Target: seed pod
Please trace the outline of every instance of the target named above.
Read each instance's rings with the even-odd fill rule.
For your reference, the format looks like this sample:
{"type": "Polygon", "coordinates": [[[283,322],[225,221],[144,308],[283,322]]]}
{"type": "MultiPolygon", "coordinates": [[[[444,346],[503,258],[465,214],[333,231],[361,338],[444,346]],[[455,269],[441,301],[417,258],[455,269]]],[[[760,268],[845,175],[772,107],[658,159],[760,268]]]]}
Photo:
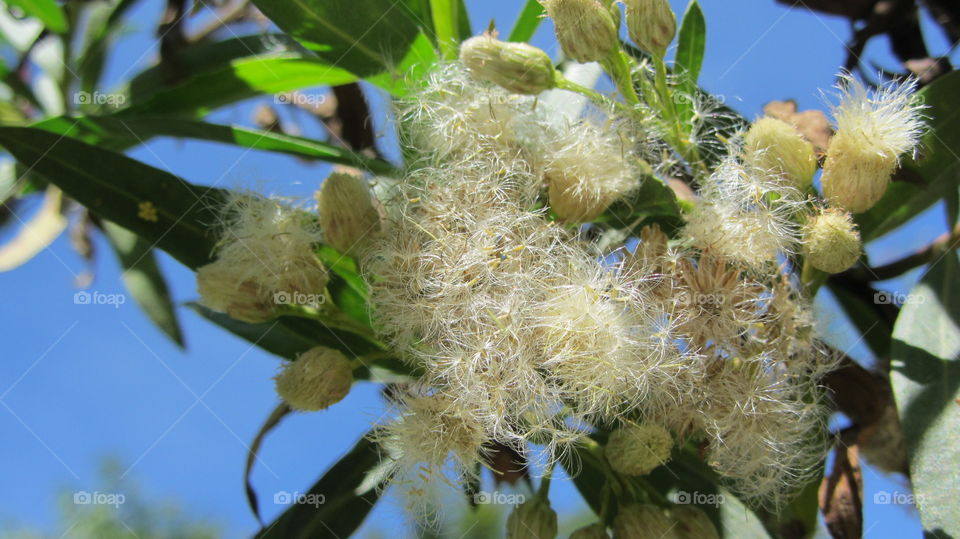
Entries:
{"type": "Polygon", "coordinates": [[[781,175],[794,187],[804,190],[810,186],[817,167],[817,161],[813,145],[803,137],[795,127],[783,121],[773,118],[766,117],[756,120],[745,135],[744,156],[747,162],[760,169],[781,175]]]}
{"type": "Polygon", "coordinates": [[[674,535],[680,539],[719,539],[719,535],[715,526],[706,513],[694,505],[676,505],[670,508],[669,513],[671,519],[675,522],[674,535]]]}
{"type": "Polygon", "coordinates": [[[606,530],[606,526],[601,523],[595,523],[575,530],[569,537],[569,539],[609,539],[609,535],[606,530]]]}
{"type": "Polygon", "coordinates": [[[507,539],[551,539],[557,536],[558,528],[557,514],[549,505],[548,501],[535,496],[516,507],[507,518],[507,539]]]}
{"type": "Polygon", "coordinates": [[[849,213],[839,209],[832,208],[824,210],[820,215],[812,217],[805,226],[803,242],[805,255],[811,264],[818,269],[830,273],[839,273],[853,266],[859,258],[862,252],[862,245],[859,233],[849,213]]]}
{"type": "Polygon", "coordinates": [[[605,449],[607,459],[614,470],[626,475],[635,476],[645,475],[658,466],[669,460],[673,444],[673,440],[669,432],[661,426],[654,424],[643,424],[635,425],[631,424],[620,428],[611,434],[605,449]]]}
{"type": "Polygon", "coordinates": [[[635,504],[621,507],[613,523],[614,539],[663,538],[674,538],[673,531],[675,524],[660,507],[650,504],[635,504]]]}
{"type": "Polygon", "coordinates": [[[631,40],[639,47],[644,50],[660,57],[664,56],[667,48],[672,41],[676,33],[676,20],[675,15],[667,0],[625,0],[628,32],[631,40]]]}
{"type": "Polygon", "coordinates": [[[557,38],[567,56],[578,62],[603,61],[618,48],[618,25],[610,11],[597,0],[541,0],[548,15],[554,22],[557,38]]]}
{"type": "Polygon", "coordinates": [[[366,181],[360,177],[344,173],[333,173],[323,183],[316,196],[319,208],[319,219],[326,243],[343,253],[352,256],[361,256],[371,240],[380,230],[380,217],[373,205],[370,192],[366,181]]]}
{"type": "Polygon", "coordinates": [[[555,77],[556,73],[551,59],[542,49],[523,43],[512,43],[500,41],[486,34],[465,40],[461,46],[460,61],[478,78],[498,85],[511,92],[521,94],[536,94],[556,86],[555,77]]]}
{"type": "Polygon", "coordinates": [[[294,361],[286,363],[275,378],[275,389],[279,396],[293,409],[304,411],[315,411],[324,409],[340,401],[348,394],[353,381],[352,368],[348,359],[340,351],[319,345],[302,354],[294,361]]]}
{"type": "Polygon", "coordinates": [[[225,313],[234,319],[249,323],[262,323],[275,318],[275,306],[268,294],[264,293],[256,283],[242,279],[231,265],[219,260],[199,268],[196,275],[200,303],[214,311],[225,313]]]}

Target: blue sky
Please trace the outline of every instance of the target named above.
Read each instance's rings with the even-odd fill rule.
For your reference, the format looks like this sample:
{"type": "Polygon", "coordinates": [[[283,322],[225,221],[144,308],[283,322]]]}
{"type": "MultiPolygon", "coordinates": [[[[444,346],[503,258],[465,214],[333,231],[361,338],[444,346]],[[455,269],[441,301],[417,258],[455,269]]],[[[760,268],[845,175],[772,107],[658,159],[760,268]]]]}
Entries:
{"type": "MultiPolygon", "coordinates": [[[[235,338],[183,308],[179,310],[187,343],[185,352],[168,341],[129,300],[123,306],[75,305],[75,279],[89,270],[97,276],[89,290],[106,294],[123,293],[117,264],[107,244],[97,241],[97,260],[91,268],[73,252],[66,237],[17,270],[0,275],[0,290],[6,307],[0,312],[0,324],[6,331],[4,361],[0,362],[0,467],[5,486],[0,492],[0,525],[16,521],[59,534],[67,530],[56,529],[56,497],[59,492],[103,489],[98,471],[103,457],[118,456],[128,479],[136,480],[149,497],[178,499],[192,515],[220,523],[228,536],[248,536],[257,526],[246,505],[241,477],[248,444],[277,402],[270,379],[280,360],[235,338]]],[[[828,88],[845,56],[843,42],[850,33],[845,21],[781,7],[770,0],[704,1],[709,37],[701,83],[749,118],[758,114],[767,100],[795,98],[802,109],[824,107],[818,89],[828,88]]],[[[345,401],[324,412],[289,417],[266,441],[253,476],[266,520],[283,509],[272,503],[272,492],[304,490],[380,416],[378,387],[360,382],[345,401]]],[[[276,154],[257,153],[210,143],[160,139],[128,152],[131,156],[195,182],[294,196],[310,195],[329,169],[276,154]]],[[[126,17],[131,29],[110,57],[105,80],[109,88],[153,63],[158,54],[151,30],[161,11],[161,2],[147,0],[126,17]]],[[[917,515],[907,506],[872,504],[874,492],[907,492],[901,481],[868,470],[863,473],[867,489],[865,514],[867,537],[918,535],[917,515]]],[[[873,263],[883,263],[917,247],[946,228],[942,210],[936,209],[867,249],[873,263]]],[[[493,18],[503,30],[509,28],[520,4],[509,0],[467,0],[475,29],[482,29],[493,18]]],[[[179,304],[196,298],[193,274],[163,254],[159,259],[179,304]]],[[[399,505],[389,501],[376,509],[363,532],[389,529],[399,521],[399,505]]],[[[555,487],[554,505],[562,515],[580,511],[582,503],[570,484],[561,480],[555,487]]],[[[248,101],[210,115],[211,122],[247,124],[258,101],[248,101]]],[[[840,345],[852,346],[846,321],[832,313],[829,298],[821,300],[824,319],[832,321],[830,338],[840,345]]],[[[864,56],[890,69],[897,68],[884,40],[878,38],[867,49],[864,56]]],[[[928,42],[935,53],[947,50],[942,34],[926,20],[928,42]]],[[[533,42],[555,53],[551,28],[545,24],[533,42]]],[[[905,291],[917,277],[916,273],[887,285],[905,291]]],[[[863,346],[853,346],[852,355],[869,361],[863,346]]],[[[322,131],[311,125],[304,134],[317,136],[322,131]]],[[[681,14],[686,2],[674,1],[674,8],[681,14]]]]}

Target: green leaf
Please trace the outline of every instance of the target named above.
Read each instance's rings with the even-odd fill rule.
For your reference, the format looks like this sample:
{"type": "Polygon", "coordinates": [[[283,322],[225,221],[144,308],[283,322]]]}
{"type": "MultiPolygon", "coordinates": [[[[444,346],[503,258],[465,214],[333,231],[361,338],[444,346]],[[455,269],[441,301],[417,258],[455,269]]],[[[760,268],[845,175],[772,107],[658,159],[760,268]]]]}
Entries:
{"type": "Polygon", "coordinates": [[[195,186],[169,173],[152,167],[118,153],[93,146],[66,136],[28,127],[0,127],[0,144],[19,161],[62,189],[67,194],[95,213],[135,233],[149,243],[163,249],[190,268],[194,269],[209,262],[216,237],[211,229],[218,222],[215,210],[222,203],[223,190],[195,186]]]}
{"type": "Polygon", "coordinates": [[[459,31],[459,18],[460,0],[429,0],[434,29],[439,47],[445,60],[452,60],[458,57],[458,44],[460,40],[459,31]]]}
{"type": "Polygon", "coordinates": [[[109,221],[102,221],[101,228],[118,257],[123,269],[122,278],[127,289],[151,320],[179,346],[184,346],[181,330],[173,305],[166,281],[157,264],[152,245],[132,232],[109,221]]]}
{"type": "Polygon", "coordinates": [[[355,444],[353,448],[320,478],[306,494],[305,501],[313,499],[323,503],[295,503],[278,518],[256,535],[257,539],[326,539],[341,539],[351,536],[362,523],[379,498],[379,490],[373,485],[366,485],[364,479],[382,460],[376,445],[368,439],[369,434],[355,444]]]}
{"type": "Polygon", "coordinates": [[[220,142],[258,150],[278,152],[360,168],[376,174],[390,175],[396,173],[396,169],[385,161],[365,156],[337,146],[307,138],[268,131],[164,117],[142,117],[89,116],[85,117],[57,117],[38,122],[34,127],[76,138],[88,143],[116,150],[123,150],[143,143],[156,136],[167,136],[220,142]]]}
{"type": "Polygon", "coordinates": [[[905,174],[914,181],[893,181],[882,199],[869,212],[855,216],[865,242],[875,239],[902,225],[944,197],[956,197],[960,183],[960,115],[956,112],[960,104],[960,71],[954,71],[939,78],[918,93],[928,107],[924,112],[929,118],[929,133],[923,138],[919,160],[907,160],[904,164],[905,174]]]}
{"type": "Polygon", "coordinates": [[[412,6],[417,3],[413,0],[253,0],[258,8],[280,28],[297,39],[303,46],[331,64],[362,77],[372,76],[385,71],[397,73],[396,66],[404,57],[421,30],[420,21],[424,18],[412,6]]]}
{"type": "Polygon", "coordinates": [[[61,7],[53,0],[7,0],[6,4],[10,6],[20,7],[26,15],[34,17],[40,20],[48,30],[57,33],[65,33],[68,28],[66,16],[61,7]]]}
{"type": "Polygon", "coordinates": [[[960,267],[956,252],[951,251],[933,265],[908,296],[895,325],[893,334],[891,382],[907,445],[913,490],[924,529],[934,537],[960,537],[960,512],[957,502],[960,497],[960,481],[956,480],[960,470],[960,267]]]}
{"type": "Polygon", "coordinates": [[[89,22],[84,36],[85,44],[79,58],[78,66],[76,70],[80,80],[80,90],[89,93],[95,91],[104,66],[107,54],[118,32],[118,26],[123,17],[138,0],[119,0],[111,6],[97,4],[91,5],[92,13],[89,17],[89,22]]]}
{"type": "MultiPolygon", "coordinates": [[[[697,82],[701,69],[705,52],[706,40],[706,21],[697,0],[691,0],[683,17],[678,36],[678,46],[675,59],[676,71],[684,75],[679,90],[691,98],[697,92],[697,82]]],[[[685,99],[678,103],[678,110],[686,124],[694,115],[693,103],[689,100],[685,99]]]]}
{"type": "Polygon", "coordinates": [[[542,22],[545,11],[539,0],[527,0],[508,37],[508,41],[517,42],[526,42],[530,40],[536,32],[542,22]]]}

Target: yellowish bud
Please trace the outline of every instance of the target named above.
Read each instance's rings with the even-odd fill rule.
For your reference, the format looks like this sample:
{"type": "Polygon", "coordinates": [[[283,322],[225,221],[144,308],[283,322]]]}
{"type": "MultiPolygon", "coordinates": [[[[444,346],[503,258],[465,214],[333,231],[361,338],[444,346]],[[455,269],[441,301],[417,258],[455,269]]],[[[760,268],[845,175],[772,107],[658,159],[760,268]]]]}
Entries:
{"type": "Polygon", "coordinates": [[[225,313],[234,319],[249,323],[261,323],[274,319],[276,307],[269,296],[254,282],[242,279],[236,268],[219,260],[199,268],[196,275],[200,303],[214,311],[225,313]]]}
{"type": "Polygon", "coordinates": [[[765,117],[755,121],[745,136],[744,155],[747,162],[760,169],[784,176],[796,188],[804,190],[810,186],[817,167],[817,160],[812,143],[806,140],[794,126],[778,119],[765,117]]]}
{"type": "Polygon", "coordinates": [[[275,387],[278,394],[291,408],[303,411],[315,411],[324,409],[340,401],[348,394],[353,381],[352,368],[348,359],[340,351],[319,345],[302,354],[294,361],[286,363],[279,374],[275,378],[275,387]]]}
{"type": "Polygon", "coordinates": [[[842,207],[854,213],[862,213],[874,206],[884,196],[890,180],[898,165],[898,156],[894,154],[878,152],[872,143],[860,133],[840,129],[830,141],[821,181],[825,197],[831,203],[842,207]]]}
{"type": "Polygon", "coordinates": [[[367,182],[362,178],[351,174],[341,173],[333,173],[323,183],[320,190],[316,195],[319,207],[319,218],[325,242],[342,253],[354,256],[360,256],[371,241],[380,232],[380,217],[373,205],[367,182]]]}
{"type": "Polygon", "coordinates": [[[606,530],[606,526],[601,523],[595,523],[575,530],[569,537],[569,539],[609,539],[609,535],[606,530]]]}
{"type": "Polygon", "coordinates": [[[675,523],[674,536],[680,539],[719,539],[719,535],[715,526],[706,513],[697,507],[692,505],[674,505],[669,511],[670,516],[675,523]]]}
{"type": "Polygon", "coordinates": [[[660,57],[664,56],[667,48],[674,38],[676,31],[676,20],[675,15],[667,0],[625,0],[628,32],[631,40],[639,47],[644,50],[660,57]]]}
{"type": "Polygon", "coordinates": [[[516,507],[507,518],[507,539],[551,539],[557,536],[558,528],[558,521],[556,512],[550,507],[548,501],[535,496],[516,507]]]}
{"type": "Polygon", "coordinates": [[[839,273],[853,266],[859,258],[862,252],[862,243],[858,232],[850,214],[843,210],[831,208],[810,219],[804,228],[804,253],[810,263],[816,268],[829,273],[839,273]]]}
{"type": "Polygon", "coordinates": [[[553,19],[558,40],[565,54],[577,62],[602,61],[615,51],[618,46],[618,25],[610,11],[599,0],[541,0],[548,15],[553,19]]]}
{"type": "Polygon", "coordinates": [[[556,86],[555,77],[556,73],[551,59],[542,49],[523,43],[513,43],[501,41],[486,34],[465,40],[461,46],[460,60],[477,78],[491,82],[500,86],[511,92],[521,94],[536,94],[556,86]]]}
{"type": "Polygon", "coordinates": [[[607,459],[614,470],[625,475],[636,476],[645,475],[668,460],[673,446],[673,440],[669,432],[661,426],[654,424],[626,425],[610,434],[605,450],[607,459]]]}
{"type": "Polygon", "coordinates": [[[650,504],[635,504],[621,507],[614,521],[613,530],[615,539],[660,538],[673,536],[674,523],[660,507],[650,504]]]}

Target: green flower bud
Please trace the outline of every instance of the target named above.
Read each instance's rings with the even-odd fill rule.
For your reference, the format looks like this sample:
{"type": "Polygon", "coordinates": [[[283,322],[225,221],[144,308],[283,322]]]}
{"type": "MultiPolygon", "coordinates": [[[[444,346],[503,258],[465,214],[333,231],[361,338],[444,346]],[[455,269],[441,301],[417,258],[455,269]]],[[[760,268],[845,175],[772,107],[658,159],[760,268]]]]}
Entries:
{"type": "Polygon", "coordinates": [[[200,303],[212,310],[224,313],[237,320],[249,323],[262,323],[275,318],[275,306],[268,294],[264,293],[256,283],[243,279],[234,266],[219,260],[199,268],[196,275],[198,292],[200,296],[200,303]]]}
{"type": "Polygon", "coordinates": [[[601,523],[595,523],[575,530],[569,537],[569,539],[609,539],[609,535],[606,530],[606,526],[601,523]]]}
{"type": "Polygon", "coordinates": [[[362,178],[351,174],[341,173],[333,173],[323,183],[316,196],[319,208],[319,219],[326,243],[343,253],[353,256],[360,256],[372,240],[380,230],[380,217],[373,205],[367,182],[362,178]]]}
{"type": "Polygon", "coordinates": [[[558,529],[557,513],[549,507],[549,502],[538,497],[533,497],[518,506],[512,511],[507,520],[507,539],[551,539],[557,536],[558,529]]]}
{"type": "Polygon", "coordinates": [[[816,268],[829,273],[839,273],[853,266],[859,258],[862,252],[862,243],[858,232],[850,214],[843,210],[833,208],[823,211],[820,215],[810,218],[804,229],[804,253],[810,263],[816,268]]]}
{"type": "Polygon", "coordinates": [[[675,15],[667,0],[625,0],[628,33],[632,41],[639,47],[644,50],[660,57],[664,56],[667,48],[674,38],[676,31],[676,20],[675,15]]]}
{"type": "Polygon", "coordinates": [[[548,15],[553,19],[558,40],[565,54],[577,62],[603,61],[618,48],[618,25],[610,11],[597,0],[541,0],[548,15]]]}
{"type": "Polygon", "coordinates": [[[719,539],[719,535],[713,523],[705,512],[693,505],[677,505],[672,507],[669,511],[670,516],[675,523],[674,534],[679,539],[719,539]]]}
{"type": "Polygon", "coordinates": [[[674,539],[675,522],[659,507],[651,504],[635,504],[621,507],[614,521],[613,530],[615,539],[664,538],[674,539]]]}
{"type": "Polygon", "coordinates": [[[486,34],[465,40],[461,45],[460,60],[478,78],[498,85],[511,92],[521,94],[536,94],[556,86],[556,72],[551,59],[543,50],[524,43],[511,43],[498,40],[486,34]]]}
{"type": "Polygon", "coordinates": [[[817,167],[817,159],[812,144],[804,138],[795,127],[778,119],[766,117],[756,121],[745,135],[744,156],[747,161],[758,168],[782,175],[796,188],[805,189],[809,187],[817,167]]]}
{"type": "Polygon", "coordinates": [[[645,475],[668,460],[673,446],[673,440],[669,432],[661,426],[655,424],[626,425],[610,434],[605,450],[607,459],[614,470],[625,475],[636,476],[645,475]]]}
{"type": "Polygon", "coordinates": [[[322,346],[318,346],[302,354],[294,361],[284,364],[282,370],[275,378],[275,387],[278,394],[291,408],[303,411],[315,411],[324,409],[342,400],[348,393],[353,382],[352,367],[350,362],[340,351],[322,346]]]}

